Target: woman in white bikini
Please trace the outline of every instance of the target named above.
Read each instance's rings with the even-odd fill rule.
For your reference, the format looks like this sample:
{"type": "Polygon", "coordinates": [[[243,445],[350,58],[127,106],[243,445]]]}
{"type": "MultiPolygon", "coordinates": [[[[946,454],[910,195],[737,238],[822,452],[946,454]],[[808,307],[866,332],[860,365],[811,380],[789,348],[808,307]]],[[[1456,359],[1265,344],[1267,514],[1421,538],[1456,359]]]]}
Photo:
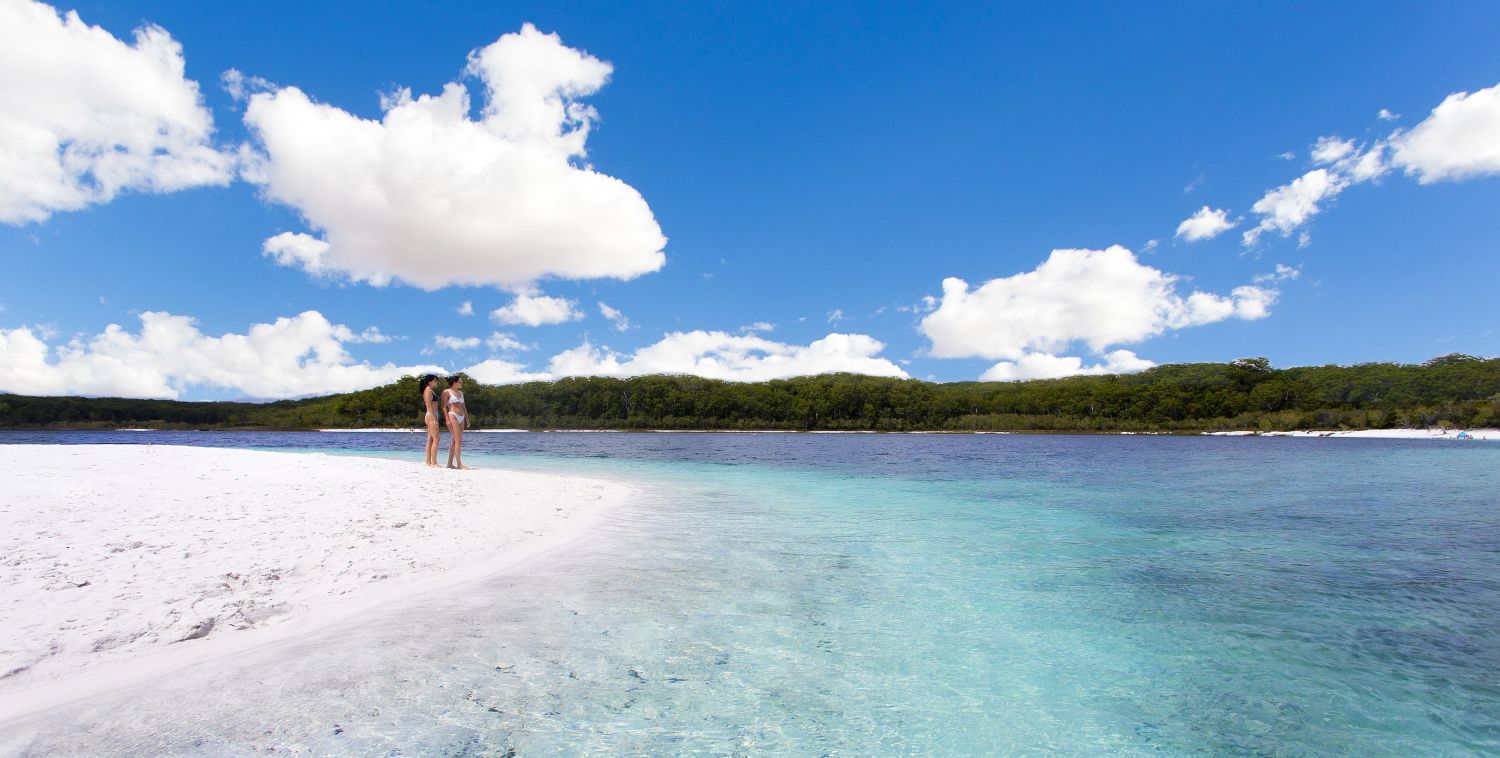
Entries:
{"type": "Polygon", "coordinates": [[[421,390],[424,413],[423,420],[427,430],[426,449],[426,464],[430,467],[437,467],[437,454],[439,443],[439,419],[441,414],[438,398],[438,379],[436,375],[429,374],[423,376],[419,383],[421,390]]]}
{"type": "Polygon", "coordinates": [[[468,414],[463,393],[461,376],[456,375],[448,378],[449,388],[443,392],[443,403],[450,432],[452,436],[448,460],[448,469],[467,469],[461,458],[464,430],[469,427],[468,414]]]}

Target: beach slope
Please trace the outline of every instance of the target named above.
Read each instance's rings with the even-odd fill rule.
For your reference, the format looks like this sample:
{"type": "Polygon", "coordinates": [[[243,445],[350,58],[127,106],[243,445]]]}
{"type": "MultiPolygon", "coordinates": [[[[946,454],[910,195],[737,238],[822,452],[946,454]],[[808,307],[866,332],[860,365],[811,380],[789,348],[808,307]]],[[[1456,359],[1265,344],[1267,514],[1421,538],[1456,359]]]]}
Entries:
{"type": "Polygon", "coordinates": [[[144,445],[0,445],[0,618],[0,721],[236,651],[311,630],[382,603],[480,578],[574,536],[598,511],[629,498],[631,487],[608,481],[506,471],[429,469],[415,462],[337,455],[144,445]]]}

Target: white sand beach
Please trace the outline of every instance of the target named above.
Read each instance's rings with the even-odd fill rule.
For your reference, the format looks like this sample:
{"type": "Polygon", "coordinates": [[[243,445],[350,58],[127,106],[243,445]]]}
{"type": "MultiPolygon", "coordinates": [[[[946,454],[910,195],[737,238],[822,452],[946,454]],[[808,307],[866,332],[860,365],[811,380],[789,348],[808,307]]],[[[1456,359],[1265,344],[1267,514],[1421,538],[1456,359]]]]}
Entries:
{"type": "Polygon", "coordinates": [[[1382,429],[1384,430],[1320,431],[1315,430],[1301,431],[1274,431],[1270,432],[1236,431],[1208,432],[1204,433],[1209,436],[1254,436],[1277,437],[1343,438],[1416,439],[1462,441],[1460,433],[1466,434],[1471,438],[1477,440],[1500,440],[1500,429],[1471,429],[1465,430],[1453,429],[1445,431],[1438,429],[1382,429]]]}
{"type": "Polygon", "coordinates": [[[322,626],[390,601],[483,577],[573,537],[601,510],[624,501],[634,490],[616,482],[506,471],[429,469],[416,462],[334,455],[146,445],[0,445],[0,679],[0,721],[322,626]]]}

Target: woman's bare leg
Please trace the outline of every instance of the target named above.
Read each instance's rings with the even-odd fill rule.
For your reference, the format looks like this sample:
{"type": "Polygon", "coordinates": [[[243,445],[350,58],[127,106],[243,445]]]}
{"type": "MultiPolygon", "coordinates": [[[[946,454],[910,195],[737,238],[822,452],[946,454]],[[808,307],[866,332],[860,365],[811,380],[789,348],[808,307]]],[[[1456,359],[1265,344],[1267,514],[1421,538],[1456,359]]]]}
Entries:
{"type": "Polygon", "coordinates": [[[437,454],[439,443],[438,425],[435,419],[427,422],[426,463],[429,467],[437,467],[437,454]]]}
{"type": "Polygon", "coordinates": [[[460,427],[449,413],[450,439],[450,445],[448,453],[447,468],[451,469],[456,468],[454,461],[458,448],[461,443],[461,436],[462,432],[460,427]]]}

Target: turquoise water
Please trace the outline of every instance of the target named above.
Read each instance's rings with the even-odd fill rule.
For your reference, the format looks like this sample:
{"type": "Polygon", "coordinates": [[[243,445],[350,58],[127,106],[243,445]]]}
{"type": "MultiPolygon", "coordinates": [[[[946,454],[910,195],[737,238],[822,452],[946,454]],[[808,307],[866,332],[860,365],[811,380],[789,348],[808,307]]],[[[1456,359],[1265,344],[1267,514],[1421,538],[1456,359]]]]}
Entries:
{"type": "MultiPolygon", "coordinates": [[[[1500,752],[1500,445],[1364,440],[1096,437],[527,434],[475,435],[470,464],[621,477],[643,485],[641,500],[611,513],[579,542],[457,592],[393,606],[316,634],[4,727],[37,754],[248,754],[272,751],[312,755],[1008,755],[1462,755],[1500,752]]],[[[154,440],[414,456],[405,435],[181,435],[154,440]]]]}

